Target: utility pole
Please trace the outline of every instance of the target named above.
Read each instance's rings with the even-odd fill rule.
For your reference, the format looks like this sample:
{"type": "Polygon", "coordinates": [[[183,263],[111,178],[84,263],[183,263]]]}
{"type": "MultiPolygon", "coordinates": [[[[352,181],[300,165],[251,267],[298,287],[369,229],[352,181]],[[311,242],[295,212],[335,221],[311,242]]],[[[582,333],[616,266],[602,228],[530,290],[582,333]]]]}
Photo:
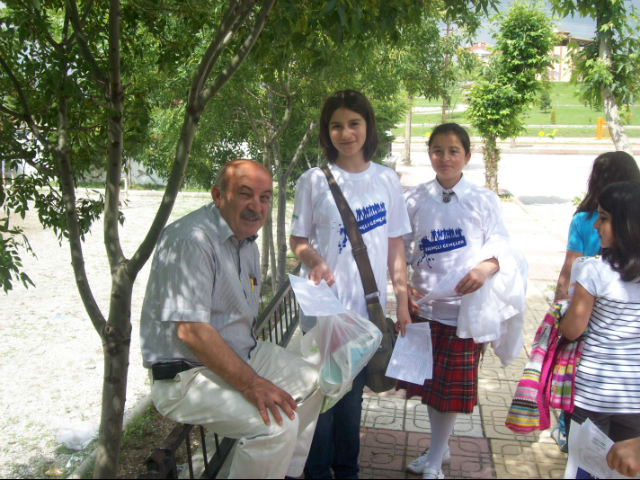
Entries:
{"type": "MultiPolygon", "coordinates": [[[[442,124],[446,123],[446,109],[447,105],[446,98],[443,97],[442,114],[442,124]]],[[[449,56],[447,53],[445,56],[445,71],[448,66],[449,60],[449,56]]],[[[446,34],[447,38],[450,32],[450,25],[451,24],[447,23],[446,34]]]]}

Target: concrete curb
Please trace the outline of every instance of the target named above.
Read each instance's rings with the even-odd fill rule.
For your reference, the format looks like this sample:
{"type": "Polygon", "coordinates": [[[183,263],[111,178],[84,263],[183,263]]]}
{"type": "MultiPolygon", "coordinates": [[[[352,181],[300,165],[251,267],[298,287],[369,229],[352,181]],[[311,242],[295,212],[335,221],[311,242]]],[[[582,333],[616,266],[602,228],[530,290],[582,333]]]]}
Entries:
{"type": "MultiPolygon", "coordinates": [[[[136,420],[153,404],[150,393],[138,401],[138,402],[132,409],[125,413],[125,417],[123,423],[123,431],[134,421],[136,420]]],[[[84,477],[93,466],[94,464],[97,453],[97,448],[66,478],[71,479],[80,479],[84,477]]]]}

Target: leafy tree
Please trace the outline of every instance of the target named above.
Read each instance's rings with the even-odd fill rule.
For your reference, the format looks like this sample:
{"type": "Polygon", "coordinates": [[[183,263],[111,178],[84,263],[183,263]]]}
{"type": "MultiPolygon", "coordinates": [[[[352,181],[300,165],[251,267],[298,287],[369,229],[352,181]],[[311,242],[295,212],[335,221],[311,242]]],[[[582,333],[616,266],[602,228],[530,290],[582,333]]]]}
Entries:
{"type": "Polygon", "coordinates": [[[622,0],[600,0],[588,2],[583,0],[551,0],[553,12],[563,16],[579,14],[580,16],[592,18],[597,24],[593,42],[581,49],[576,43],[570,43],[572,60],[574,65],[571,82],[580,86],[580,97],[584,103],[593,107],[602,107],[616,148],[632,154],[632,149],[620,118],[619,108],[625,103],[630,103],[640,90],[640,18],[634,5],[626,3],[622,0]]]}
{"type": "Polygon", "coordinates": [[[396,48],[394,56],[398,76],[401,80],[407,95],[407,107],[405,121],[405,156],[402,163],[410,164],[411,122],[413,99],[419,96],[429,99],[442,99],[445,105],[450,102],[454,90],[463,74],[470,71],[476,66],[476,56],[461,46],[472,38],[479,25],[480,15],[467,15],[456,19],[465,28],[448,29],[447,35],[441,36],[440,22],[447,20],[451,23],[454,19],[446,16],[446,12],[436,10],[425,16],[419,24],[409,26],[402,41],[396,48]]]}
{"type": "MultiPolygon", "coordinates": [[[[195,182],[199,171],[211,180],[213,173],[205,161],[195,163],[195,170],[185,170],[191,154],[200,149],[198,159],[240,150],[233,137],[242,121],[226,126],[211,119],[220,141],[214,146],[195,136],[199,125],[206,122],[205,109],[241,67],[269,19],[269,29],[295,47],[322,33],[306,54],[317,55],[312,66],[321,69],[331,57],[323,57],[327,45],[353,41],[357,55],[368,54],[358,39],[371,37],[397,43],[402,37],[402,27],[419,19],[430,5],[410,0],[368,1],[365,5],[349,1],[281,0],[269,18],[275,0],[196,0],[188,2],[132,0],[89,0],[81,6],[74,0],[23,1],[5,0],[0,10],[0,134],[3,158],[10,167],[24,162],[36,170],[33,175],[20,175],[7,191],[1,190],[0,203],[3,209],[1,251],[3,279],[25,281],[16,249],[22,233],[9,227],[8,217],[36,208],[41,223],[69,241],[73,269],[84,306],[102,342],[105,357],[101,424],[94,478],[112,478],[117,471],[126,390],[131,332],[131,295],[136,276],[149,258],[168,217],[185,176],[195,182]],[[120,182],[125,158],[147,155],[168,171],[166,193],[145,239],[130,259],[125,256],[120,243],[120,182]],[[95,219],[104,218],[104,239],[112,283],[109,310],[105,316],[94,299],[84,267],[82,241],[95,219]],[[79,179],[95,168],[106,172],[105,194],[94,198],[79,198],[74,187],[79,179]]],[[[453,15],[470,14],[470,8],[486,9],[491,0],[464,1],[450,0],[437,5],[453,15]]],[[[379,109],[381,120],[386,110],[379,109]]]]}
{"type": "Polygon", "coordinates": [[[498,192],[498,164],[500,156],[497,146],[497,138],[504,139],[518,136],[524,129],[522,115],[529,106],[534,103],[542,86],[541,81],[536,79],[551,63],[549,54],[553,46],[554,38],[551,21],[539,5],[525,3],[516,1],[508,12],[498,16],[499,26],[494,53],[489,65],[484,69],[482,77],[471,89],[469,107],[466,113],[474,129],[483,138],[486,187],[498,192]]]}
{"type": "Polygon", "coordinates": [[[550,124],[555,125],[557,121],[556,116],[556,107],[552,107],[550,115],[550,124]]]}
{"type": "Polygon", "coordinates": [[[144,1],[120,4],[119,0],[88,2],[81,11],[74,0],[34,2],[7,1],[0,22],[1,111],[4,140],[16,139],[11,146],[20,153],[14,161],[24,161],[36,169],[35,175],[18,177],[8,193],[4,212],[22,213],[32,204],[37,209],[41,223],[69,240],[73,267],[79,291],[89,317],[102,340],[105,359],[101,424],[94,476],[112,478],[117,471],[126,389],[131,329],[131,295],[135,278],[152,253],[158,237],[168,218],[180,186],[201,112],[239,68],[263,27],[274,1],[263,0],[258,10],[256,1],[233,1],[229,7],[215,2],[194,2],[161,9],[144,1]],[[137,77],[151,63],[164,64],[169,71],[176,55],[189,60],[192,79],[185,105],[183,123],[165,196],[146,238],[131,258],[126,258],[121,247],[118,224],[124,221],[119,209],[120,181],[125,151],[136,151],[136,139],[142,137],[148,121],[149,99],[141,89],[147,85],[137,77]],[[86,275],[82,253],[82,240],[99,214],[104,216],[104,240],[111,271],[112,292],[108,315],[104,316],[94,298],[86,275]],[[105,195],[96,199],[76,197],[75,184],[88,169],[101,164],[107,175],[105,195]],[[175,30],[198,32],[163,46],[163,39],[173,36],[175,30]]]}

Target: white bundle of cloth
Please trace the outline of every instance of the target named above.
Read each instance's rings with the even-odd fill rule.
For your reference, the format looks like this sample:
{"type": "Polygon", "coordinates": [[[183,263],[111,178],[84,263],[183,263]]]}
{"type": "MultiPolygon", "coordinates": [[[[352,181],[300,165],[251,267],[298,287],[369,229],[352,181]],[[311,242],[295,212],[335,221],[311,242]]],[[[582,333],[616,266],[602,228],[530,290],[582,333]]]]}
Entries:
{"type": "Polygon", "coordinates": [[[496,258],[500,265],[499,271],[489,277],[482,288],[462,297],[458,319],[457,336],[461,338],[473,338],[476,343],[485,343],[489,342],[496,355],[504,366],[508,366],[516,358],[523,346],[523,332],[526,297],[528,263],[522,254],[501,239],[488,242],[484,245],[480,254],[473,262],[475,266],[482,261],[491,258],[496,258]]]}

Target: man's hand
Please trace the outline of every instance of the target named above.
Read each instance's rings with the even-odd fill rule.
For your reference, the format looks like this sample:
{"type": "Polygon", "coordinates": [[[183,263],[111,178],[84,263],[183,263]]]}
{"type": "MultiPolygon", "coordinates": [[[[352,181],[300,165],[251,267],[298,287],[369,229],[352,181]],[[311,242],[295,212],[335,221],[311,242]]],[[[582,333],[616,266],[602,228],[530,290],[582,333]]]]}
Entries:
{"type": "Polygon", "coordinates": [[[408,285],[409,297],[408,295],[409,303],[409,310],[411,314],[415,315],[419,315],[420,306],[416,302],[414,298],[420,299],[424,296],[417,291],[412,285],[408,285]]]}
{"type": "Polygon", "coordinates": [[[278,425],[282,425],[282,419],[278,406],[283,410],[290,419],[294,419],[294,413],[297,409],[296,403],[290,395],[267,380],[257,375],[254,370],[233,351],[215,329],[210,324],[195,322],[176,322],[176,329],[178,336],[203,363],[210,370],[243,394],[244,398],[257,407],[265,424],[270,426],[270,420],[267,409],[271,411],[278,425]]]}
{"type": "Polygon", "coordinates": [[[617,442],[610,450],[607,456],[607,462],[610,469],[614,470],[623,475],[630,477],[635,477],[640,471],[640,437],[633,439],[617,442]]]}
{"type": "Polygon", "coordinates": [[[286,392],[279,388],[269,381],[256,375],[254,379],[248,387],[241,391],[245,399],[257,407],[266,426],[271,424],[267,409],[271,412],[278,425],[282,426],[283,422],[278,405],[292,421],[295,418],[294,411],[297,411],[297,405],[294,399],[286,392]]]}
{"type": "Polygon", "coordinates": [[[332,286],[335,282],[334,276],[326,263],[323,261],[317,264],[312,270],[309,275],[309,279],[313,281],[317,285],[324,279],[328,286],[332,286]]]}
{"type": "Polygon", "coordinates": [[[499,270],[499,265],[496,259],[490,259],[480,263],[465,276],[458,284],[455,290],[458,295],[466,295],[475,292],[483,286],[489,276],[499,270]]]}

